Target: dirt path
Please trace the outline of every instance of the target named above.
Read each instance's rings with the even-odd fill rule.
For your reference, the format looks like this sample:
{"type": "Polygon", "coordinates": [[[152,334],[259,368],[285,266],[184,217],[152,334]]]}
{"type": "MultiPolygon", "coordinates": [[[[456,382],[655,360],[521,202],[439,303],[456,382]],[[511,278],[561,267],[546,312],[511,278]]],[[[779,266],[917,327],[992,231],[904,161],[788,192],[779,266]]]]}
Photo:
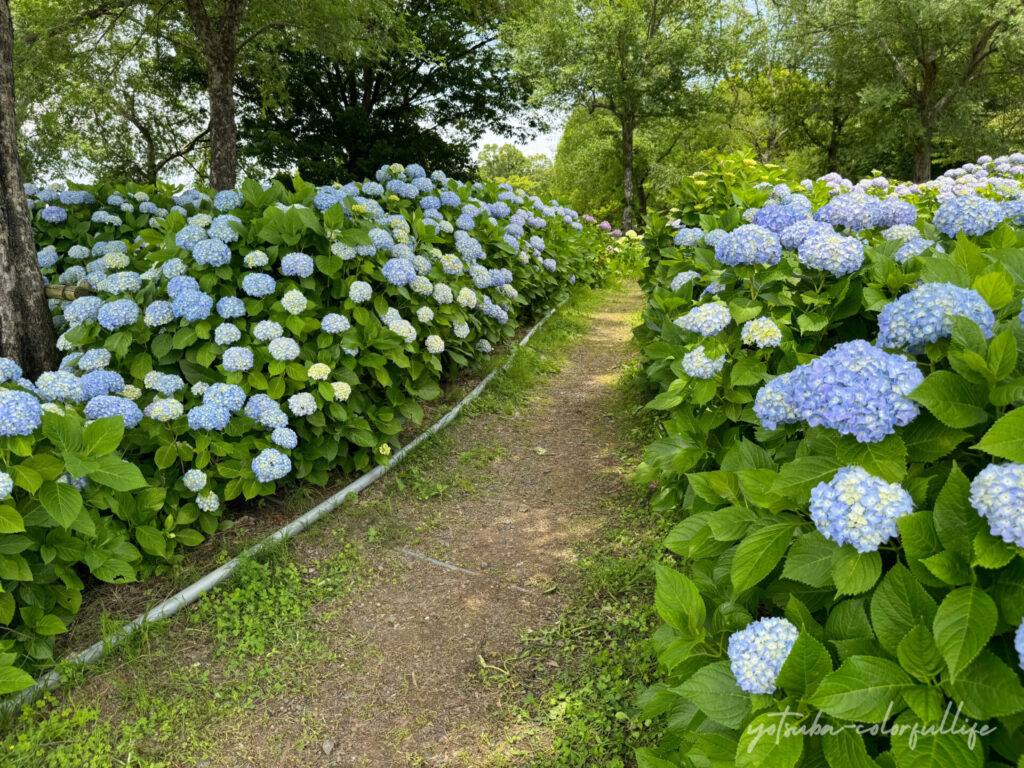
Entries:
{"type": "MultiPolygon", "coordinates": [[[[573,577],[574,547],[598,531],[607,513],[607,502],[623,484],[615,442],[623,415],[615,412],[614,383],[632,355],[631,325],[642,299],[633,286],[611,295],[591,317],[591,327],[574,346],[561,370],[541,383],[523,407],[511,413],[480,413],[454,427],[452,439],[458,449],[439,459],[454,466],[432,468],[434,477],[469,469],[461,488],[421,503],[415,516],[429,521],[422,536],[394,547],[382,577],[331,621],[325,637],[335,661],[316,671],[321,677],[313,695],[271,700],[254,712],[250,727],[236,732],[212,766],[336,766],[484,765],[516,763],[506,725],[495,721],[498,694],[473,682],[484,664],[497,664],[514,652],[522,634],[558,619],[562,603],[559,586],[573,577]],[[439,566],[420,557],[430,557],[455,567],[439,566]]],[[[384,488],[368,493],[357,506],[379,504],[388,491],[384,488]]]]}

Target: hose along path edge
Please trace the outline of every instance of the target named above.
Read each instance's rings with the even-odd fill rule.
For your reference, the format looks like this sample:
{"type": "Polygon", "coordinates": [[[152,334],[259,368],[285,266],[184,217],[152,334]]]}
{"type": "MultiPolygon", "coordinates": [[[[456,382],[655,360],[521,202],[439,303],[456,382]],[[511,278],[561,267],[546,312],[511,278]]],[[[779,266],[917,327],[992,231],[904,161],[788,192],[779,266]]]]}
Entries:
{"type": "MultiPolygon", "coordinates": [[[[342,504],[350,494],[357,494],[371,485],[400,463],[414,450],[453,421],[465,406],[480,396],[493,378],[510,367],[520,349],[526,345],[532,336],[570,297],[566,297],[542,317],[519,342],[505,362],[489,374],[455,406],[393,455],[388,464],[378,466],[359,477],[325,500],[247,549],[240,554],[123,626],[108,637],[98,641],[83,651],[67,656],[61,663],[78,667],[92,664],[103,658],[109,650],[115,647],[147,623],[154,623],[171,617],[181,609],[196,602],[206,593],[229,577],[244,559],[249,558],[274,544],[288,539],[300,533],[342,504]]],[[[31,686],[0,703],[0,711],[10,713],[59,685],[62,679],[60,673],[54,670],[43,675],[31,686]]]]}

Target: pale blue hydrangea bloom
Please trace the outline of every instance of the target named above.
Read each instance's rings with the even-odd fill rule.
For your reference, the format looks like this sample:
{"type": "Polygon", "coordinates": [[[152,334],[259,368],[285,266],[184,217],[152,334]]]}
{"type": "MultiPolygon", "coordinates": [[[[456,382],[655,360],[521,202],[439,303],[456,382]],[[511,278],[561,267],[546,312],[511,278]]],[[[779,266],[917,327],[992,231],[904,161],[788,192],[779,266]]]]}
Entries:
{"type": "Polygon", "coordinates": [[[700,345],[683,356],[681,363],[682,369],[689,376],[700,379],[711,379],[723,368],[725,361],[725,356],[714,358],[708,358],[704,346],[700,345]]]}
{"type": "Polygon", "coordinates": [[[331,334],[338,334],[343,333],[349,330],[351,326],[349,320],[345,317],[336,313],[329,313],[322,318],[321,325],[322,330],[331,334]]]}
{"type": "Polygon", "coordinates": [[[1017,463],[989,464],[972,480],[970,500],[972,507],[987,520],[992,534],[1017,547],[1024,547],[1024,464],[1017,463]]]}
{"type": "Polygon", "coordinates": [[[160,398],[152,401],[144,410],[145,416],[160,422],[166,423],[171,422],[182,416],[184,412],[184,408],[181,402],[171,398],[160,398]]]}
{"type": "MultiPolygon", "coordinates": [[[[104,348],[95,348],[86,351],[78,361],[78,367],[83,371],[93,371],[105,368],[110,365],[111,359],[111,355],[110,351],[104,348]]],[[[20,378],[20,373],[16,378],[20,378]]]]}
{"type": "Polygon", "coordinates": [[[912,352],[921,351],[927,343],[952,336],[953,317],[964,317],[973,321],[978,325],[986,338],[991,338],[995,319],[993,311],[977,291],[947,283],[925,283],[884,306],[878,316],[879,333],[877,345],[887,348],[906,348],[912,352]]]}
{"type": "Polygon", "coordinates": [[[185,292],[191,290],[200,291],[200,286],[197,280],[193,277],[186,275],[179,275],[170,279],[167,285],[166,291],[168,295],[172,299],[185,292]]]}
{"type": "Polygon", "coordinates": [[[685,227],[677,231],[673,239],[673,244],[678,247],[689,247],[695,245],[704,235],[703,230],[699,227],[685,227]]]}
{"type": "Polygon", "coordinates": [[[253,329],[253,334],[256,339],[267,342],[282,336],[284,331],[282,326],[277,322],[268,320],[264,320],[257,323],[253,329]]]}
{"type": "Polygon", "coordinates": [[[317,407],[315,399],[313,395],[307,392],[303,392],[290,396],[287,402],[288,406],[293,415],[301,417],[310,415],[316,411],[317,407]]]}
{"type": "Polygon", "coordinates": [[[279,361],[287,361],[295,359],[299,356],[300,352],[299,344],[293,339],[284,337],[272,339],[268,346],[268,350],[273,358],[279,361]]]}
{"type": "Polygon", "coordinates": [[[272,276],[264,273],[248,273],[244,275],[242,282],[242,288],[245,293],[250,296],[259,298],[273,294],[276,290],[276,282],[272,276]]]}
{"type": "Polygon", "coordinates": [[[271,440],[277,445],[286,449],[291,450],[297,447],[298,441],[298,437],[294,430],[286,427],[278,427],[271,432],[271,440]]]}
{"type": "Polygon", "coordinates": [[[41,425],[42,411],[39,400],[32,393],[14,390],[0,389],[0,436],[25,436],[30,435],[41,425]]]}
{"type": "Polygon", "coordinates": [[[918,406],[906,397],[924,380],[921,371],[909,360],[901,355],[887,353],[863,340],[838,344],[819,358],[771,381],[760,390],[755,400],[754,410],[765,429],[772,430],[780,424],[804,419],[812,426],[825,426],[853,436],[860,442],[879,442],[896,427],[908,425],[919,413],[918,406]]]}
{"type": "Polygon", "coordinates": [[[190,322],[204,320],[210,316],[214,305],[213,297],[201,291],[195,290],[187,290],[175,297],[172,303],[172,310],[175,316],[190,322]]]}
{"type": "Polygon", "coordinates": [[[220,505],[219,498],[213,490],[197,495],[196,500],[197,507],[204,512],[211,513],[216,512],[220,505]]]}
{"type": "Polygon", "coordinates": [[[219,405],[204,403],[189,410],[187,416],[189,428],[193,430],[205,430],[220,431],[224,429],[230,421],[231,413],[227,408],[219,405]]]}
{"type": "Polygon", "coordinates": [[[287,312],[293,315],[299,315],[308,307],[308,301],[304,295],[299,290],[293,289],[286,292],[280,302],[287,312]]]}
{"type": "Polygon", "coordinates": [[[432,354],[441,354],[445,348],[444,342],[441,337],[435,334],[430,334],[425,340],[425,346],[428,352],[432,354]]]}
{"type": "Polygon", "coordinates": [[[208,387],[203,396],[203,403],[223,406],[232,412],[237,412],[243,407],[246,401],[245,391],[238,385],[222,383],[214,383],[208,387]]]}
{"type": "Polygon", "coordinates": [[[435,283],[432,295],[433,299],[440,305],[451,304],[454,300],[454,295],[450,286],[444,283],[435,283]]]}
{"type": "Polygon", "coordinates": [[[431,322],[434,318],[434,311],[428,307],[421,307],[416,310],[416,316],[418,321],[425,324],[431,322]]]}
{"type": "Polygon", "coordinates": [[[674,292],[679,291],[683,286],[700,277],[698,272],[691,270],[686,270],[688,271],[681,272],[674,276],[670,284],[670,290],[674,292]]]}
{"type": "Polygon", "coordinates": [[[732,671],[740,688],[744,691],[755,694],[771,694],[775,692],[777,679],[783,665],[799,635],[797,628],[785,618],[769,617],[752,622],[743,629],[730,635],[728,642],[728,654],[732,671]]]}
{"type": "Polygon", "coordinates": [[[310,277],[313,273],[314,269],[314,262],[311,257],[303,253],[295,252],[285,255],[281,262],[281,273],[288,276],[296,276],[302,278],[310,277]]]}
{"type": "Polygon", "coordinates": [[[10,475],[5,472],[0,471],[0,500],[10,497],[13,491],[14,485],[13,480],[10,475]]]}
{"type": "Polygon", "coordinates": [[[118,372],[107,370],[96,370],[85,373],[79,380],[83,394],[83,399],[88,399],[102,395],[121,394],[125,388],[124,378],[118,372]]]}
{"type": "Polygon", "coordinates": [[[860,466],[851,465],[839,469],[831,481],[820,483],[811,490],[810,515],[816,527],[824,536],[840,545],[850,544],[860,553],[877,551],[880,545],[898,535],[897,519],[913,512],[913,503],[909,493],[896,483],[891,483],[870,474],[860,466]]]}
{"type": "Polygon", "coordinates": [[[252,350],[245,347],[235,346],[225,350],[222,358],[222,362],[225,370],[229,372],[241,372],[250,370],[253,366],[254,362],[254,356],[252,350]]]}
{"type": "Polygon", "coordinates": [[[856,231],[860,231],[878,226],[884,215],[878,198],[856,191],[845,194],[837,195],[815,212],[814,219],[837,227],[844,227],[856,231]]]}
{"type": "Polygon", "coordinates": [[[21,367],[17,363],[11,359],[6,357],[0,357],[0,383],[4,383],[10,381],[15,381],[21,378],[23,374],[21,367]]]}
{"type": "Polygon", "coordinates": [[[139,316],[139,306],[129,299],[120,299],[104,303],[97,313],[97,321],[105,330],[112,331],[134,324],[139,316]]]}
{"type": "Polygon", "coordinates": [[[349,289],[349,297],[354,303],[359,304],[364,303],[372,298],[372,287],[366,282],[357,280],[352,283],[349,289]]]}
{"type": "Polygon", "coordinates": [[[934,241],[920,237],[904,243],[895,253],[893,257],[898,264],[903,264],[912,258],[921,254],[930,247],[935,245],[934,241]]]}
{"type": "Polygon", "coordinates": [[[864,260],[863,243],[856,238],[843,236],[838,234],[820,234],[807,237],[798,248],[798,258],[801,264],[811,269],[826,270],[838,278],[859,270],[864,260]]]}
{"type": "Polygon", "coordinates": [[[84,415],[91,420],[116,416],[121,416],[124,422],[124,426],[129,429],[138,425],[143,416],[142,412],[135,403],[124,397],[108,395],[102,395],[91,398],[85,405],[84,415]]]}
{"type": "Polygon", "coordinates": [[[263,450],[251,461],[251,468],[259,482],[264,483],[271,482],[283,478],[291,471],[292,465],[290,458],[276,449],[268,448],[263,450]]]}
{"type": "Polygon", "coordinates": [[[230,263],[231,259],[231,253],[230,249],[226,243],[219,239],[211,238],[207,238],[196,243],[192,250],[195,259],[197,263],[214,267],[219,267],[230,263]]]}
{"type": "Polygon", "coordinates": [[[699,334],[706,337],[714,336],[726,328],[731,321],[731,315],[726,305],[715,303],[709,303],[693,307],[687,314],[675,319],[675,325],[685,330],[699,334]]]}
{"type": "Polygon", "coordinates": [[[205,473],[198,469],[190,469],[183,476],[183,480],[184,484],[188,490],[194,493],[200,492],[207,485],[207,477],[205,473]]]}
{"type": "Polygon", "coordinates": [[[246,312],[244,301],[236,297],[221,297],[216,304],[216,310],[219,316],[224,319],[236,318],[245,316],[246,312]]]}
{"type": "Polygon", "coordinates": [[[759,348],[772,347],[778,347],[782,338],[781,332],[775,322],[770,318],[762,316],[748,321],[742,326],[741,337],[743,344],[759,348]]]}
{"type": "Polygon", "coordinates": [[[932,222],[939,231],[952,238],[961,232],[970,236],[982,235],[996,228],[1004,217],[1002,209],[998,202],[973,195],[962,195],[943,202],[933,216],[932,222]]]}

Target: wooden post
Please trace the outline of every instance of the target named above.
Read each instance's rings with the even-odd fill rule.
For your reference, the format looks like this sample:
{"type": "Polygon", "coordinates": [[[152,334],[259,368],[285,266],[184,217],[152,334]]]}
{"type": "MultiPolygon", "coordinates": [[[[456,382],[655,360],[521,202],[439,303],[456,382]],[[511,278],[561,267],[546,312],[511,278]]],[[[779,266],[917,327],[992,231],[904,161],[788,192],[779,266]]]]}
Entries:
{"type": "Polygon", "coordinates": [[[58,299],[70,301],[85,296],[95,296],[96,292],[89,284],[88,282],[84,280],[77,285],[73,286],[58,284],[48,284],[44,286],[45,295],[47,299],[58,299]]]}

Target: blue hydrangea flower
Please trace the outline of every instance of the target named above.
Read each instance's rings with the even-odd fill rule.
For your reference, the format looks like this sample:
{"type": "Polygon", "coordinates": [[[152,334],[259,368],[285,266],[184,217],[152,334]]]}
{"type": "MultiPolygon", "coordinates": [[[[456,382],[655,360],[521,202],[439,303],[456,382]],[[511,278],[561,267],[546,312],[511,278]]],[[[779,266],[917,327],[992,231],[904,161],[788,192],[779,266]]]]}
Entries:
{"type": "Polygon", "coordinates": [[[301,417],[310,415],[316,412],[317,408],[315,399],[311,393],[302,392],[291,396],[287,401],[289,409],[293,415],[301,417]]]}
{"type": "Polygon", "coordinates": [[[767,205],[756,211],[752,219],[752,224],[768,229],[777,235],[795,223],[810,218],[810,212],[802,206],[794,205],[767,205]]]}
{"type": "Polygon", "coordinates": [[[773,430],[781,423],[805,420],[812,426],[825,426],[853,436],[860,442],[879,442],[896,427],[908,425],[919,413],[918,406],[906,397],[923,381],[923,375],[914,363],[901,355],[887,353],[861,339],[837,345],[817,359],[773,380],[760,390],[755,400],[754,410],[765,429],[773,430]]]}
{"type": "Polygon", "coordinates": [[[292,360],[298,357],[300,353],[300,348],[298,344],[295,340],[290,338],[281,337],[271,340],[268,346],[268,350],[274,359],[280,361],[287,361],[292,360]]]}
{"type": "Polygon", "coordinates": [[[385,280],[392,285],[399,287],[408,285],[417,276],[413,264],[407,260],[399,258],[391,258],[386,262],[382,268],[382,273],[385,280]]]}
{"type": "Polygon", "coordinates": [[[352,283],[349,289],[349,297],[354,303],[359,304],[364,303],[372,298],[372,287],[366,282],[357,280],[352,283]]]}
{"type": "Polygon", "coordinates": [[[214,200],[214,207],[221,211],[226,211],[239,208],[244,204],[243,196],[238,192],[234,190],[223,190],[216,193],[214,200]]]}
{"type": "Polygon", "coordinates": [[[103,395],[123,393],[125,386],[124,378],[118,372],[107,370],[96,370],[84,374],[79,380],[83,395],[82,399],[88,399],[103,395]]]}
{"type": "Polygon", "coordinates": [[[430,334],[425,340],[425,346],[428,352],[435,355],[444,352],[445,347],[444,342],[441,337],[435,334],[430,334]]]}
{"type": "Polygon", "coordinates": [[[689,247],[695,245],[704,236],[704,231],[699,227],[685,227],[677,231],[673,239],[673,244],[677,247],[689,247]]]}
{"type": "Polygon", "coordinates": [[[105,395],[100,395],[89,400],[84,409],[85,416],[89,419],[97,419],[115,416],[119,416],[123,418],[125,428],[129,429],[138,425],[143,416],[142,412],[135,403],[124,397],[105,395]]]}
{"type": "Polygon", "coordinates": [[[180,247],[190,251],[200,242],[207,239],[207,233],[204,228],[190,224],[188,224],[178,231],[175,235],[175,244],[180,247]]]}
{"type": "Polygon", "coordinates": [[[811,269],[826,270],[838,278],[859,270],[864,260],[863,243],[856,238],[843,236],[838,234],[820,234],[807,237],[798,247],[798,258],[801,264],[811,269]]]}
{"type": "Polygon", "coordinates": [[[189,409],[187,416],[189,428],[193,430],[203,430],[222,431],[230,421],[231,413],[227,408],[220,405],[204,404],[189,409]]]}
{"type": "Polygon", "coordinates": [[[762,316],[748,321],[742,326],[741,337],[743,344],[759,348],[778,347],[782,338],[781,331],[772,319],[762,316]]]}
{"type": "Polygon", "coordinates": [[[296,276],[302,278],[308,278],[313,274],[314,268],[314,262],[311,257],[303,253],[297,252],[286,254],[281,262],[281,273],[287,276],[296,276]]]}
{"type": "Polygon", "coordinates": [[[717,358],[708,358],[704,346],[700,345],[691,351],[685,354],[681,362],[682,369],[689,376],[699,379],[709,379],[715,376],[723,367],[726,359],[724,355],[717,358]]]}
{"type": "Polygon", "coordinates": [[[67,211],[63,208],[58,206],[48,205],[43,208],[40,214],[41,218],[45,221],[51,224],[59,224],[65,222],[68,216],[67,211]]]}
{"type": "Polygon", "coordinates": [[[921,254],[930,247],[935,245],[934,241],[919,237],[903,244],[895,253],[893,257],[898,264],[903,264],[912,258],[921,254]]]}
{"type": "Polygon", "coordinates": [[[10,475],[5,472],[0,472],[0,501],[11,496],[14,486],[13,480],[10,475]]]}
{"type": "Polygon", "coordinates": [[[918,216],[917,209],[914,205],[895,196],[890,196],[879,201],[879,217],[875,226],[882,227],[911,226],[915,224],[918,216]]]}
{"type": "Polygon", "coordinates": [[[0,389],[0,436],[29,436],[41,425],[42,411],[40,403],[37,397],[30,393],[16,390],[0,389]]]}
{"type": "Polygon", "coordinates": [[[59,255],[54,246],[50,245],[43,248],[37,254],[37,263],[41,269],[47,269],[52,267],[59,261],[59,255]]]}
{"type": "Polygon", "coordinates": [[[214,300],[210,295],[198,290],[187,290],[175,297],[172,303],[172,309],[175,316],[190,322],[195,322],[208,318],[213,308],[214,300]]]}
{"type": "Polygon", "coordinates": [[[21,367],[17,363],[11,359],[6,357],[0,357],[0,383],[4,383],[10,381],[15,381],[21,378],[23,374],[21,367]]]}
{"type": "Polygon", "coordinates": [[[196,279],[187,275],[179,275],[169,280],[166,290],[168,295],[172,299],[185,292],[191,290],[200,291],[200,285],[196,279]]]}
{"type": "Polygon", "coordinates": [[[242,285],[243,291],[249,296],[258,298],[274,294],[276,290],[276,282],[272,276],[264,273],[247,273],[243,278],[242,285]]]}
{"type": "Polygon", "coordinates": [[[187,489],[193,493],[197,493],[205,487],[207,482],[207,477],[205,473],[197,469],[190,469],[183,476],[183,482],[187,489]]]}
{"type": "Polygon", "coordinates": [[[144,415],[157,421],[164,423],[172,422],[183,415],[184,408],[181,402],[171,398],[160,398],[152,401],[144,410],[144,415]]]}
{"type": "Polygon", "coordinates": [[[1015,631],[1014,640],[1014,646],[1018,656],[1018,665],[1024,670],[1024,622],[1022,622],[1015,631]]]}
{"type": "Polygon", "coordinates": [[[200,241],[196,243],[193,249],[193,255],[196,261],[200,264],[216,267],[223,266],[230,263],[231,259],[231,251],[228,245],[220,239],[209,238],[200,241]]]}
{"type": "Polygon", "coordinates": [[[739,687],[746,692],[756,694],[771,694],[775,692],[778,675],[799,634],[797,628],[785,618],[769,617],[753,622],[743,629],[730,635],[728,643],[730,666],[739,687]]]}
{"type": "Polygon", "coordinates": [[[228,319],[242,317],[246,314],[245,304],[240,298],[234,297],[221,297],[216,304],[216,310],[219,316],[224,319],[228,319]]]}
{"type": "Polygon", "coordinates": [[[970,500],[972,507],[987,520],[991,533],[1012,545],[1019,547],[1024,546],[1024,464],[1017,463],[989,464],[972,480],[970,500]]]}
{"type": "Polygon", "coordinates": [[[169,396],[184,388],[184,380],[179,376],[175,374],[167,374],[157,371],[150,371],[144,378],[143,382],[146,387],[157,391],[166,396],[169,396]]]}
{"type": "Polygon", "coordinates": [[[150,327],[158,327],[174,321],[174,312],[171,302],[161,300],[157,300],[148,305],[145,311],[144,318],[145,324],[150,327]]]}
{"type": "Polygon", "coordinates": [[[163,276],[169,279],[185,274],[187,271],[187,267],[183,260],[179,258],[172,258],[167,261],[160,267],[160,271],[163,276]]]}
{"type": "Polygon", "coordinates": [[[254,356],[252,351],[245,347],[236,346],[226,349],[222,358],[224,369],[229,372],[237,372],[248,371],[253,367],[254,361],[254,356]]]}
{"type": "Polygon", "coordinates": [[[878,346],[889,348],[907,348],[913,352],[921,350],[927,343],[952,336],[953,317],[965,317],[975,322],[981,329],[986,338],[991,338],[995,321],[994,313],[977,291],[946,283],[926,283],[884,306],[878,317],[879,331],[878,346]]]}
{"type": "Polygon", "coordinates": [[[856,191],[851,193],[837,195],[815,212],[814,219],[837,227],[844,227],[856,231],[860,231],[878,226],[883,215],[878,198],[856,191]]]}
{"type": "Polygon", "coordinates": [[[731,316],[728,309],[725,305],[716,303],[709,303],[694,307],[686,314],[676,319],[675,324],[684,329],[706,337],[713,336],[724,330],[731,320],[731,316]]]}
{"type": "Polygon", "coordinates": [[[954,238],[961,232],[970,236],[982,235],[996,228],[1004,217],[1001,206],[998,202],[973,195],[962,195],[943,202],[933,216],[932,222],[937,229],[949,237],[954,238]]]}
{"type": "Polygon", "coordinates": [[[89,350],[78,360],[78,367],[84,371],[98,371],[99,369],[108,367],[111,363],[111,349],[98,348],[89,350]]]}
{"type": "Polygon", "coordinates": [[[350,323],[346,317],[336,313],[329,313],[322,318],[321,325],[322,330],[331,334],[338,334],[346,332],[351,328],[350,323]]]}
{"type": "Polygon", "coordinates": [[[811,491],[810,516],[815,525],[824,536],[840,545],[850,544],[860,553],[877,551],[880,545],[898,535],[897,519],[913,512],[913,502],[909,494],[898,483],[891,483],[870,474],[860,466],[850,465],[838,470],[832,480],[820,483],[811,491]]]}
{"type": "Polygon", "coordinates": [[[124,293],[136,293],[141,289],[142,283],[141,276],[137,273],[133,271],[122,271],[105,276],[99,282],[98,288],[102,291],[115,294],[124,293]]]}
{"type": "Polygon", "coordinates": [[[298,441],[298,436],[292,429],[285,427],[278,427],[271,432],[271,441],[279,446],[289,450],[296,448],[298,441]]]}
{"type": "Polygon", "coordinates": [[[691,270],[686,270],[688,271],[681,272],[674,276],[670,284],[670,290],[677,293],[683,286],[700,277],[698,272],[691,270]]]}
{"type": "Polygon", "coordinates": [[[138,320],[139,314],[139,306],[129,299],[121,299],[105,303],[98,309],[97,320],[104,329],[111,331],[134,324],[138,320]]]}
{"type": "Polygon", "coordinates": [[[245,255],[243,259],[243,262],[246,267],[252,269],[262,267],[269,264],[269,258],[265,252],[258,250],[254,250],[245,255]]]}
{"type": "Polygon", "coordinates": [[[251,462],[251,468],[259,482],[263,483],[272,482],[286,476],[291,470],[292,466],[290,458],[276,449],[268,448],[261,451],[251,462]]]}
{"type": "Polygon", "coordinates": [[[246,401],[245,391],[238,385],[222,383],[214,383],[207,388],[203,395],[203,403],[223,406],[232,412],[237,412],[243,407],[246,401]]]}
{"type": "Polygon", "coordinates": [[[64,308],[64,315],[72,327],[96,319],[99,311],[103,304],[103,300],[98,297],[92,296],[86,296],[75,299],[64,308]]]}
{"type": "Polygon", "coordinates": [[[238,327],[230,323],[222,323],[214,330],[214,342],[219,345],[224,346],[228,346],[233,344],[241,339],[241,332],[238,327]]]}
{"type": "Polygon", "coordinates": [[[212,491],[207,491],[196,496],[196,505],[202,512],[213,513],[217,511],[220,505],[219,497],[212,491]]]}

